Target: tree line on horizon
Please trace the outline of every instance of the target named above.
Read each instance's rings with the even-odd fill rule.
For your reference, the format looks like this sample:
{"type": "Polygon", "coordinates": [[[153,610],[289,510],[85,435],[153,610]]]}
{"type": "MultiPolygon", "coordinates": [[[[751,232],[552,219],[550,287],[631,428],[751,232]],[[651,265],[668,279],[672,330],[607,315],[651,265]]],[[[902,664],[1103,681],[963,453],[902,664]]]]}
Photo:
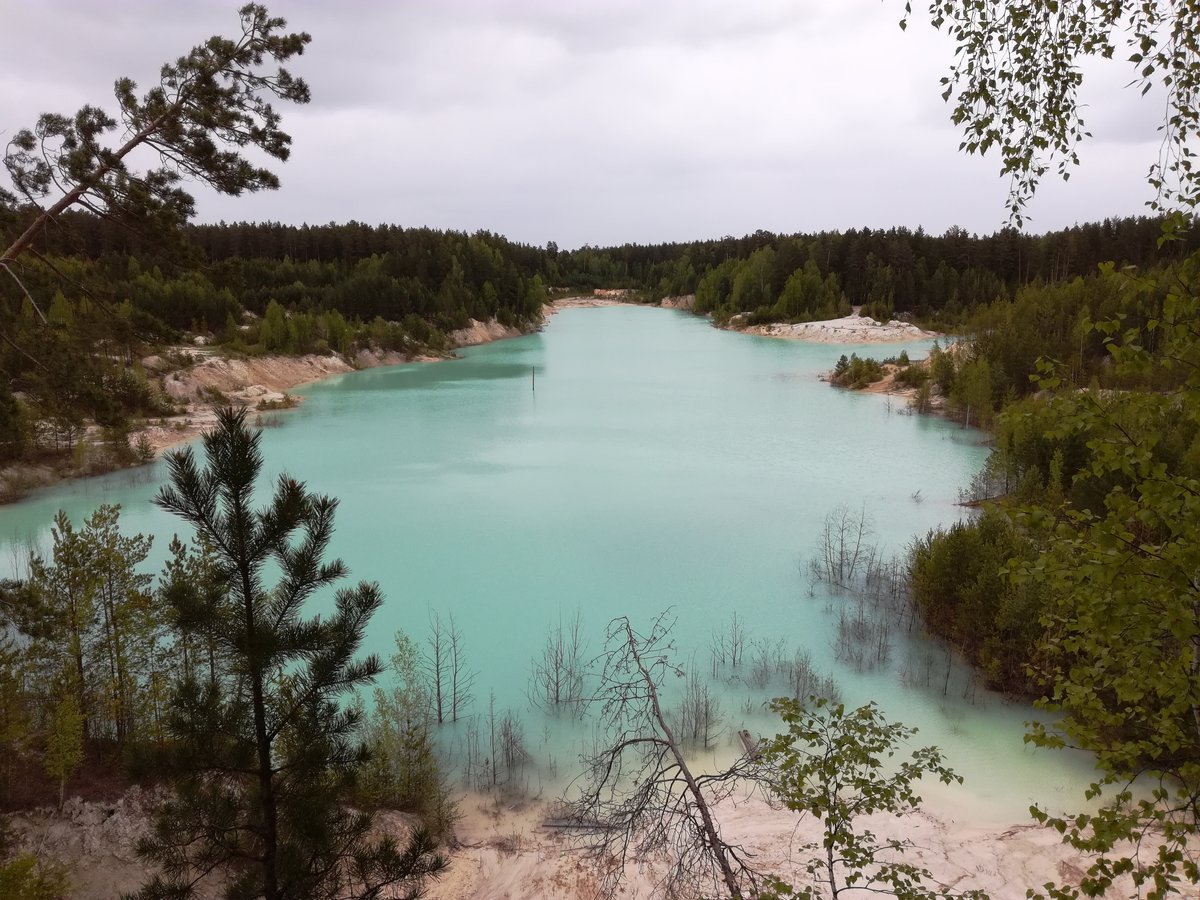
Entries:
{"type": "MultiPolygon", "coordinates": [[[[1191,228],[1165,247],[1160,246],[1161,216],[1116,217],[1033,235],[1006,228],[989,235],[977,235],[955,226],[936,236],[919,227],[866,228],[788,234],[759,230],[747,235],[688,241],[560,249],[553,240],[542,247],[517,242],[483,229],[472,234],[461,231],[356,222],[292,225],[277,222],[188,224],[167,248],[159,235],[123,226],[74,210],[59,217],[60,228],[44,232],[32,243],[43,255],[96,261],[132,257],[153,268],[199,270],[212,279],[215,287],[250,291],[246,307],[260,313],[267,303],[262,291],[310,281],[293,271],[239,278],[231,261],[272,260],[306,266],[334,264],[341,279],[352,275],[354,265],[374,257],[384,260],[388,276],[413,280],[435,295],[458,262],[466,289],[481,296],[490,281],[501,308],[519,309],[516,281],[540,276],[546,286],[571,289],[628,288],[647,292],[655,297],[695,293],[702,279],[723,264],[747,261],[766,249],[775,253],[768,270],[771,300],[779,296],[788,277],[813,262],[822,277],[836,276],[848,300],[857,307],[887,297],[897,311],[940,313],[949,302],[968,307],[1030,283],[1051,283],[1091,274],[1103,262],[1144,267],[1183,257],[1200,246],[1200,230],[1191,228]]],[[[15,234],[27,225],[33,210],[11,207],[0,211],[0,229],[15,234]]],[[[401,292],[380,313],[432,312],[401,292]]],[[[326,301],[318,293],[276,298],[285,303],[326,301]]]]}
{"type": "MultiPolygon", "coordinates": [[[[1018,302],[1024,293],[1089,273],[1103,260],[1149,268],[1164,266],[1192,246],[1187,239],[1159,248],[1160,219],[1122,218],[1035,237],[1007,231],[979,238],[956,228],[939,237],[902,229],[782,236],[760,231],[740,239],[563,251],[517,244],[495,234],[365,225],[286,226],[275,223],[201,225],[165,234],[127,228],[86,212],[69,211],[34,239],[20,265],[20,284],[0,279],[0,319],[6,338],[0,346],[0,463],[73,451],[87,422],[114,429],[115,441],[132,418],[169,414],[171,405],[156,393],[138,360],[188,333],[206,334],[235,354],[353,352],[366,348],[412,353],[446,352],[449,333],[475,319],[533,328],[552,289],[632,288],[648,300],[694,292],[697,310],[721,321],[743,312],[747,322],[801,321],[846,314],[853,303],[880,320],[901,314],[945,327],[973,326],[983,310],[1018,302]]],[[[0,223],[5,239],[25,228],[33,211],[0,205],[0,223]]]]}

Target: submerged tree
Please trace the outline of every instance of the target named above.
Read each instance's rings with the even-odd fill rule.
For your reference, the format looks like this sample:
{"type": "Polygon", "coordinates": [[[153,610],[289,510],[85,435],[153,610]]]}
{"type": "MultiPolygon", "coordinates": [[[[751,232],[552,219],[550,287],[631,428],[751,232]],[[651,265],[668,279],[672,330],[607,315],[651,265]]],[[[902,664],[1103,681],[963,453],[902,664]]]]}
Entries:
{"type": "Polygon", "coordinates": [[[586,641],[583,636],[582,618],[578,609],[564,626],[561,616],[556,624],[549,627],[543,647],[531,663],[530,701],[549,712],[556,712],[565,708],[573,715],[582,714],[586,674],[586,641]]]}
{"type": "Polygon", "coordinates": [[[438,836],[449,832],[455,813],[437,756],[433,738],[433,710],[426,683],[420,672],[420,655],[416,645],[403,631],[397,631],[395,638],[396,649],[391,658],[390,667],[394,682],[390,688],[375,687],[374,692],[374,709],[367,722],[366,731],[371,757],[366,769],[363,788],[365,795],[378,804],[419,814],[438,836]]]}
{"type": "Polygon", "coordinates": [[[201,666],[186,670],[167,723],[172,744],[161,761],[174,778],[176,795],[165,804],[153,834],[140,848],[162,869],[141,891],[142,898],[189,897],[212,875],[223,881],[227,898],[374,898],[389,884],[415,896],[426,876],[436,874],[444,864],[426,831],[415,831],[406,847],[370,835],[371,817],[343,805],[368,756],[357,739],[361,713],[345,702],[345,694],[371,682],[381,667],[375,656],[357,657],[366,623],[383,600],[377,585],[366,583],[337,591],[330,615],[304,619],[303,606],[315,593],[341,579],[347,571],[341,560],[323,561],[332,533],[336,500],[310,493],[304,485],[282,475],[267,508],[252,509],[254,486],[263,464],[258,437],[246,427],[245,412],[223,409],[214,430],[204,436],[207,465],[201,468],[190,448],[169,457],[171,483],[159,493],[157,504],[191,523],[213,552],[228,602],[210,607],[219,620],[211,633],[226,664],[214,682],[201,666]],[[278,570],[279,583],[268,586],[266,576],[278,570]]]}

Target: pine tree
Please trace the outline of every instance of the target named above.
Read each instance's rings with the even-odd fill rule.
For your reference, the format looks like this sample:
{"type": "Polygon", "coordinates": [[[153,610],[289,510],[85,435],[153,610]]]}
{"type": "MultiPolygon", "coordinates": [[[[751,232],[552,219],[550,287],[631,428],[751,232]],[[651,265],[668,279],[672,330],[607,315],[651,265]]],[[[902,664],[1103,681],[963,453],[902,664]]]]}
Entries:
{"type": "Polygon", "coordinates": [[[66,514],[60,510],[54,519],[52,559],[48,562],[39,557],[32,558],[27,629],[34,637],[32,651],[39,667],[48,673],[68,669],[76,705],[82,717],[82,728],[85,739],[93,734],[95,727],[93,720],[94,700],[88,675],[92,670],[91,655],[88,650],[97,620],[96,602],[97,578],[93,564],[93,552],[83,533],[75,529],[66,514]]]}
{"type": "Polygon", "coordinates": [[[136,571],[148,554],[152,539],[144,536],[126,537],[119,532],[120,506],[102,505],[77,530],[63,510],[57,514],[52,532],[54,545],[51,559],[33,558],[23,626],[30,638],[31,666],[48,679],[67,671],[77,710],[82,714],[85,738],[111,740],[123,748],[136,733],[144,715],[144,690],[162,657],[161,618],[146,591],[150,578],[136,571]]]}
{"type": "Polygon", "coordinates": [[[245,149],[282,161],[289,156],[291,137],[280,129],[280,116],[270,102],[275,99],[302,104],[310,99],[307,84],[281,67],[272,72],[268,60],[281,63],[301,54],[311,38],[305,33],[284,33],[286,20],[271,17],[261,4],[247,4],[239,10],[240,34],[231,39],[215,36],[160,69],[160,81],[139,98],[132,78],[118,78],[114,90],[126,136],[120,145],[105,146],[105,138],[118,127],[118,121],[96,106],[86,105],[73,115],[43,113],[34,129],[20,129],[10,141],[4,163],[21,200],[35,207],[46,197],[56,198],[0,254],[0,263],[16,260],[61,213],[77,205],[124,222],[168,230],[187,220],[193,211],[193,198],[179,186],[184,177],[205,183],[222,193],[233,195],[278,187],[278,176],[252,162],[245,149]],[[141,173],[126,165],[140,148],[158,152],[159,165],[141,173]]]}
{"type": "Polygon", "coordinates": [[[99,708],[118,745],[124,745],[141,725],[144,689],[148,684],[159,654],[162,619],[148,592],[151,576],[137,572],[137,567],[147,558],[153,538],[142,535],[127,537],[119,532],[119,506],[103,505],[87,519],[83,535],[89,546],[96,583],[95,598],[101,630],[96,638],[100,660],[96,665],[103,673],[89,672],[91,679],[98,682],[98,694],[104,699],[99,708]]]}
{"type": "Polygon", "coordinates": [[[194,670],[183,677],[167,727],[175,742],[162,761],[175,776],[176,797],[163,807],[154,834],[140,848],[162,868],[140,893],[143,898],[188,897],[209,873],[221,878],[228,898],[262,897],[266,900],[374,897],[385,885],[395,885],[415,897],[425,879],[445,866],[427,831],[417,830],[402,850],[389,838],[370,838],[370,815],[349,810],[343,805],[368,757],[359,740],[360,712],[342,701],[345,694],[372,681],[381,668],[374,655],[356,659],[366,623],[383,600],[377,585],[365,583],[336,592],[333,613],[324,617],[302,618],[304,602],[347,574],[342,561],[322,562],[332,533],[336,500],[310,493],[305,486],[283,475],[267,508],[252,509],[254,486],[262,467],[259,438],[246,427],[244,411],[225,409],[203,441],[208,464],[202,469],[190,448],[169,457],[170,481],[155,502],[189,522],[212,549],[227,601],[211,608],[219,620],[211,631],[226,662],[214,683],[194,670]],[[267,586],[266,571],[279,571],[278,584],[267,586]]]}
{"type": "MultiPolygon", "coordinates": [[[[0,799],[9,800],[15,764],[24,753],[31,731],[31,705],[25,683],[25,661],[23,652],[15,640],[8,634],[0,634],[0,799]]],[[[13,627],[4,616],[0,616],[0,627],[7,631],[13,627]]]]}
{"type": "Polygon", "coordinates": [[[44,759],[45,771],[59,784],[59,807],[63,804],[66,783],[78,769],[83,760],[83,717],[78,706],[75,692],[70,687],[69,672],[68,679],[51,709],[47,726],[46,752],[44,759]]]}

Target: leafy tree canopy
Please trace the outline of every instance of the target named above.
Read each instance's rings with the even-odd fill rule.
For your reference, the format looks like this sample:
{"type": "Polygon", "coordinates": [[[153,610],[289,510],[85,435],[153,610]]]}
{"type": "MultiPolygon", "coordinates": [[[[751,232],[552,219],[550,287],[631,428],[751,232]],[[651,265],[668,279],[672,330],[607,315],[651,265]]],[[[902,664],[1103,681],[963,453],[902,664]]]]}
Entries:
{"type": "MultiPolygon", "coordinates": [[[[1110,58],[1126,52],[1142,94],[1158,86],[1166,94],[1160,153],[1150,166],[1148,180],[1157,193],[1149,205],[1155,209],[1189,209],[1200,200],[1200,171],[1194,168],[1195,151],[1190,147],[1200,135],[1200,62],[1200,6],[1193,2],[1159,2],[1138,0],[931,0],[928,7],[933,26],[948,33],[957,43],[955,60],[943,80],[943,98],[953,104],[952,119],[963,131],[962,150],[983,154],[995,148],[1002,157],[1002,173],[1012,177],[1008,208],[1014,224],[1023,224],[1025,207],[1051,164],[1065,181],[1078,161],[1077,146],[1088,135],[1078,99],[1083,77],[1080,61],[1088,57],[1110,58]]],[[[900,27],[906,27],[912,8],[908,1],[900,27]]]]}

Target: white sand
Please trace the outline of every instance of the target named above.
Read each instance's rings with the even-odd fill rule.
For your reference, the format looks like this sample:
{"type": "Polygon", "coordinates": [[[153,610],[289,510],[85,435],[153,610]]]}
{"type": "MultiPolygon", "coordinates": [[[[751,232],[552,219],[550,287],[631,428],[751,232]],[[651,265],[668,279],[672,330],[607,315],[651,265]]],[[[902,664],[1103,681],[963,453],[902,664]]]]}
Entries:
{"type": "MultiPolygon", "coordinates": [[[[430,900],[491,900],[495,898],[590,900],[603,896],[596,871],[583,853],[572,845],[569,836],[540,827],[545,807],[541,803],[508,810],[486,797],[472,795],[464,800],[457,834],[463,846],[452,854],[450,870],[430,891],[430,900]]],[[[915,846],[904,859],[930,869],[936,883],[951,890],[983,889],[997,900],[1024,898],[1026,889],[1054,881],[1078,882],[1089,862],[1061,841],[1057,833],[1029,821],[1005,827],[981,826],[927,802],[922,813],[901,817],[878,815],[860,821],[882,840],[891,837],[911,840],[915,846]]],[[[724,837],[752,852],[754,865],[759,872],[776,874],[797,887],[804,883],[804,843],[820,841],[820,822],[799,819],[794,812],[769,806],[760,796],[744,796],[723,801],[716,809],[724,837]]],[[[658,883],[665,869],[661,861],[651,865],[629,865],[622,897],[647,899],[662,896],[658,883]]],[[[1105,896],[1128,896],[1129,885],[1105,896]]]]}
{"type": "Polygon", "coordinates": [[[625,294],[619,294],[615,296],[603,295],[581,295],[558,298],[544,305],[543,312],[547,317],[563,309],[616,307],[614,306],[646,306],[623,298],[625,294]]]}
{"type": "Polygon", "coordinates": [[[747,334],[761,336],[835,344],[888,343],[930,339],[941,336],[935,332],[926,331],[914,325],[897,320],[881,323],[868,317],[852,315],[841,318],[821,321],[792,324],[780,323],[752,326],[742,329],[747,334]]]}
{"type": "MultiPolygon", "coordinates": [[[[471,794],[462,799],[462,818],[457,829],[459,846],[450,853],[450,868],[430,887],[429,900],[491,900],[501,898],[540,900],[600,900],[601,880],[591,861],[565,835],[541,827],[547,804],[536,800],[509,807],[486,795],[471,794]]],[[[1050,881],[1077,882],[1088,863],[1079,853],[1062,844],[1057,833],[1028,821],[1005,827],[981,825],[927,797],[924,811],[901,818],[879,815],[859,821],[882,838],[909,839],[915,846],[904,859],[930,869],[937,884],[952,890],[983,889],[995,900],[1023,898],[1027,887],[1040,887],[1050,881]]],[[[79,900],[114,900],[124,891],[132,891],[145,880],[146,866],[133,850],[137,839],[145,835],[151,819],[148,794],[134,787],[119,801],[105,804],[70,800],[62,811],[46,808],[12,815],[21,850],[72,864],[73,896],[79,900]]],[[[732,797],[715,807],[724,838],[747,848],[758,871],[777,875],[796,886],[804,884],[805,843],[820,841],[820,824],[767,804],[759,795],[732,797]]],[[[629,862],[622,896],[634,900],[662,897],[659,883],[667,862],[629,862]]],[[[376,826],[404,840],[410,819],[397,813],[382,813],[376,826]]],[[[1129,896],[1129,884],[1105,896],[1129,896]]]]}

